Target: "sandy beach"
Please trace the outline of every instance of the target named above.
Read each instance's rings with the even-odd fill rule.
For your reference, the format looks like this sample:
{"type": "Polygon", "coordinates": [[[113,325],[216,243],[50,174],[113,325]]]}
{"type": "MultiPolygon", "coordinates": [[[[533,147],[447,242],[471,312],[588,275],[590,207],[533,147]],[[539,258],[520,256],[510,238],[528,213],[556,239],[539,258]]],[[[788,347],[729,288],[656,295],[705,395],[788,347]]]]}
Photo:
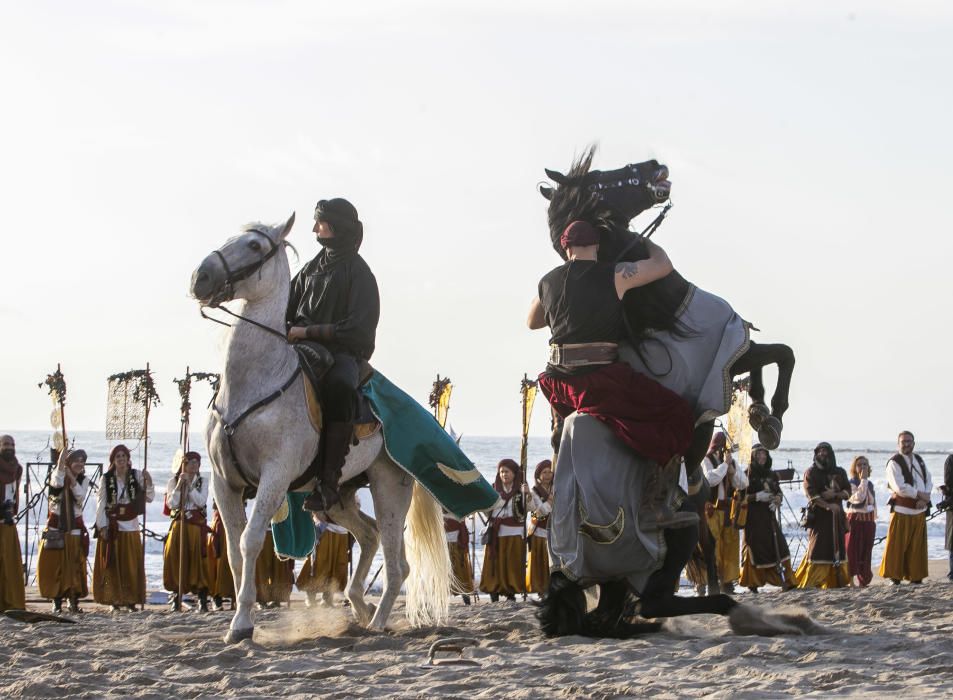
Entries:
{"type": "MultiPolygon", "coordinates": [[[[404,624],[399,601],[388,634],[372,634],[353,624],[346,607],[308,609],[297,597],[289,608],[259,612],[255,638],[230,647],[221,642],[231,616],[228,612],[172,615],[153,605],[143,613],[116,615],[89,602],[79,624],[38,623],[30,625],[1,617],[0,677],[6,697],[262,698],[345,697],[537,698],[548,697],[610,698],[647,695],[658,697],[779,697],[796,694],[823,695],[948,694],[953,681],[953,585],[945,579],[946,561],[931,561],[931,577],[921,586],[888,587],[878,578],[867,590],[795,591],[784,594],[777,590],[738,596],[745,603],[804,611],[831,633],[788,638],[734,635],[724,617],[700,616],[668,620],[664,632],[631,641],[594,640],[573,636],[550,641],[539,634],[530,604],[481,602],[465,608],[456,598],[447,627],[413,630],[404,624]],[[427,666],[429,645],[446,637],[470,637],[479,644],[465,653],[476,665],[427,666]]],[[[47,605],[35,602],[29,608],[46,612],[47,605]]]]}

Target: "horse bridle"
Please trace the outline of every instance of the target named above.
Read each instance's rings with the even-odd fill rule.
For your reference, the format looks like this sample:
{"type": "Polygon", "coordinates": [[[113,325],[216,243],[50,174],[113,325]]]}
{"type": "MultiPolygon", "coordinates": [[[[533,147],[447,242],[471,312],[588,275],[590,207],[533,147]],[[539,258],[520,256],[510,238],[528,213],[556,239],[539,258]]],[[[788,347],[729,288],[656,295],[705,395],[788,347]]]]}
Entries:
{"type": "MultiPolygon", "coordinates": [[[[255,233],[265,237],[271,247],[259,260],[232,271],[220,248],[213,251],[225,270],[226,276],[223,288],[224,296],[221,300],[207,306],[212,308],[216,308],[239,320],[243,320],[276,336],[287,342],[287,335],[270,327],[236,313],[221,305],[222,302],[231,300],[234,295],[234,285],[246,279],[256,272],[259,272],[266,262],[276,255],[280,248],[265,232],[255,228],[250,228],[245,233],[255,233]]],[[[200,307],[200,315],[204,318],[228,327],[232,327],[231,325],[207,315],[205,311],[206,305],[200,307]]]]}

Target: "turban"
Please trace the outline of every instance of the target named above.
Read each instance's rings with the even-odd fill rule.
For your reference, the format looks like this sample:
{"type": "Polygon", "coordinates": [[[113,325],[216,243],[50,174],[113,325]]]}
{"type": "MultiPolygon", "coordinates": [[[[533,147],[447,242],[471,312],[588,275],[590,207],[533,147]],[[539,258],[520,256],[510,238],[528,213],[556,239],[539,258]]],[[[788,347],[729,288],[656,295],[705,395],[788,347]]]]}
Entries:
{"type": "Polygon", "coordinates": [[[566,227],[561,236],[560,241],[561,246],[564,250],[576,246],[591,246],[599,243],[600,235],[598,231],[590,224],[584,221],[577,220],[572,222],[566,227]]]}
{"type": "Polygon", "coordinates": [[[514,480],[512,488],[518,487],[522,482],[522,476],[520,467],[513,459],[505,458],[498,463],[497,474],[494,484],[494,489],[501,494],[506,493],[501,479],[499,475],[499,467],[505,467],[514,474],[514,480]]]}
{"type": "Polygon", "coordinates": [[[199,453],[194,451],[190,451],[185,453],[184,458],[185,456],[185,461],[196,460],[201,463],[201,457],[199,453]]]}

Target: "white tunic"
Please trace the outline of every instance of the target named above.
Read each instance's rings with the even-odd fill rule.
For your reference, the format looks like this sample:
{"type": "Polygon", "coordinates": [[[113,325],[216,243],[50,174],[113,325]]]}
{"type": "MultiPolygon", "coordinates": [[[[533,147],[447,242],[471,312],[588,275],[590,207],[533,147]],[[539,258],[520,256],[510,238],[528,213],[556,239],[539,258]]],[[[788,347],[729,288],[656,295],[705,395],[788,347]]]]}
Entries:
{"type": "MultiPolygon", "coordinates": [[[[85,478],[82,483],[75,482],[71,490],[73,501],[72,515],[74,519],[83,515],[83,506],[88,488],[89,480],[85,478]]],[[[66,467],[62,466],[57,468],[52,474],[50,482],[50,486],[54,488],[64,488],[66,467]]],[[[78,528],[74,528],[69,531],[69,534],[76,535],[81,535],[82,531],[78,528]]],[[[52,506],[58,509],[58,506],[52,506]]]]}
{"type": "Polygon", "coordinates": [[[875,495],[868,480],[864,477],[859,484],[852,484],[852,494],[847,501],[854,506],[849,509],[849,512],[856,513],[874,513],[876,510],[876,504],[875,495]]]}
{"type": "MultiPolygon", "coordinates": [[[[728,471],[728,465],[726,461],[716,466],[713,459],[709,456],[702,461],[705,478],[711,488],[717,486],[718,494],[717,501],[722,502],[726,500],[726,491],[724,481],[726,475],[728,471]]],[[[745,489],[748,485],[748,479],[746,473],[738,467],[737,462],[731,480],[732,487],[737,490],[745,489]]]]}
{"type": "MultiPolygon", "coordinates": [[[[107,498],[108,499],[105,475],[97,492],[97,503],[96,528],[105,528],[108,524],[108,518],[106,514],[107,498]]],[[[132,472],[140,487],[144,489],[146,502],[152,502],[154,497],[154,486],[150,480],[147,486],[141,471],[133,469],[132,472]]],[[[125,479],[117,479],[117,504],[129,504],[131,501],[126,489],[125,479]]],[[[138,532],[140,528],[138,519],[124,521],[118,521],[118,530],[124,532],[138,532]]]]}
{"type": "MultiPolygon", "coordinates": [[[[187,488],[185,508],[186,512],[197,510],[204,511],[207,505],[209,489],[209,478],[202,477],[196,489],[196,484],[200,480],[196,477],[187,488]]],[[[179,479],[188,478],[186,474],[179,477],[172,477],[167,484],[166,493],[166,503],[171,510],[180,508],[183,484],[179,479]]]]}
{"type": "MultiPolygon", "coordinates": [[[[931,493],[933,488],[932,479],[928,469],[921,470],[919,463],[914,457],[900,454],[905,461],[913,477],[914,485],[905,483],[901,467],[892,459],[887,462],[887,480],[889,489],[896,495],[916,499],[918,492],[931,493]]],[[[912,515],[924,513],[926,508],[915,509],[897,505],[893,510],[898,513],[912,515]]]]}
{"type": "MultiPolygon", "coordinates": [[[[540,519],[544,518],[550,515],[552,511],[551,498],[544,503],[535,491],[531,490],[530,495],[531,500],[530,507],[531,511],[540,519]]],[[[548,538],[548,529],[536,526],[533,532],[534,537],[548,538]]]]}
{"type": "MultiPolygon", "coordinates": [[[[491,512],[491,518],[498,519],[516,517],[517,514],[515,509],[516,497],[515,492],[513,496],[507,500],[503,506],[491,512]]],[[[524,534],[524,529],[522,526],[502,525],[499,528],[499,537],[518,536],[522,537],[524,534]]]]}

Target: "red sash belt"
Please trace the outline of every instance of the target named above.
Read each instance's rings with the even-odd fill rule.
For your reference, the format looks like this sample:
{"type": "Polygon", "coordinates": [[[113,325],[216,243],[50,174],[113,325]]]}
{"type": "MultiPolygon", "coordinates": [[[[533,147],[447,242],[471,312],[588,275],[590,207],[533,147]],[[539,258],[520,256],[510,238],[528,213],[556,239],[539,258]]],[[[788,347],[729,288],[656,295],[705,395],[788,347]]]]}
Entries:
{"type": "Polygon", "coordinates": [[[851,511],[853,512],[848,512],[847,516],[849,521],[856,521],[860,522],[871,521],[875,521],[875,516],[874,512],[855,512],[851,511]]]}

